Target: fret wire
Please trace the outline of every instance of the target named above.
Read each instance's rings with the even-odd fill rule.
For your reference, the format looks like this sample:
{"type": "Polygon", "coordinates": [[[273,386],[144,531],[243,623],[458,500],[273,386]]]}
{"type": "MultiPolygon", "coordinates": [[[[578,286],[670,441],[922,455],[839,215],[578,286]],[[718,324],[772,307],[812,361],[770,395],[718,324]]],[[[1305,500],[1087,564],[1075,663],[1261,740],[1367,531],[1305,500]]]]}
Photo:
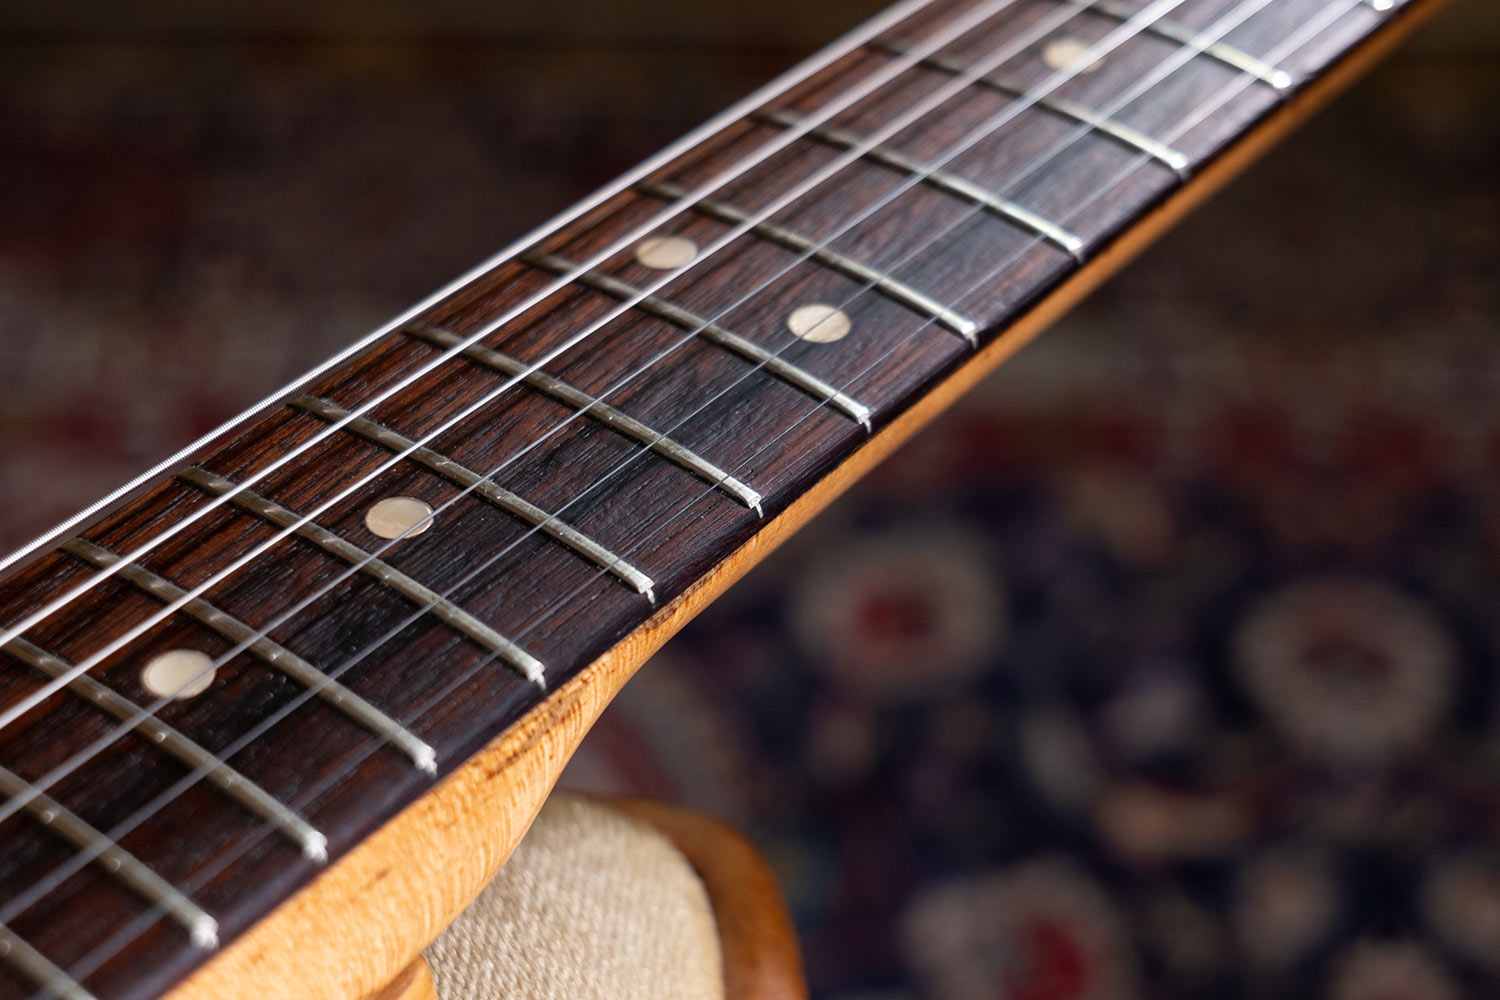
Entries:
{"type": "MultiPolygon", "coordinates": [[[[640,296],[639,289],[603,272],[589,270],[577,282],[623,301],[635,300],[639,308],[732,352],[766,370],[774,376],[852,418],[867,430],[871,430],[871,413],[868,407],[808,372],[720,325],[698,316],[662,298],[652,295],[640,296]]],[[[530,265],[556,273],[570,273],[574,267],[573,262],[557,254],[525,254],[521,259],[530,265]]]]}
{"type": "MultiPolygon", "coordinates": [[[[968,33],[1013,4],[1016,0],[988,0],[936,32],[921,44],[914,58],[933,52],[968,33]]],[[[107,579],[111,570],[101,570],[79,588],[52,600],[0,632],[1,646],[107,579]]],[[[853,105],[911,68],[913,61],[875,72],[822,109],[828,118],[853,105]]],[[[698,188],[700,194],[709,194],[758,165],[795,140],[794,136],[765,144],[698,188]]],[[[686,204],[667,208],[585,262],[583,267],[592,267],[645,236],[687,209],[686,204]]],[[[566,287],[569,279],[563,279],[526,298],[464,341],[470,346],[566,287]]],[[[220,497],[166,528],[122,558],[132,563],[227,501],[227,497],[220,497]]],[[[454,351],[429,362],[352,411],[361,416],[456,355],[454,351]]],[[[279,469],[337,431],[332,426],[275,459],[238,486],[244,489],[279,469]]],[[[59,688],[52,687],[0,712],[0,730],[59,688]]],[[[576,336],[538,363],[538,367],[588,336],[589,331],[576,336]]]]}
{"type": "Polygon", "coordinates": [[[68,677],[67,688],[124,724],[126,731],[136,731],[148,742],[193,770],[203,770],[207,779],[228,797],[270,824],[299,847],[305,857],[322,862],[327,860],[327,838],[309,823],[240,772],[174,728],[160,721],[153,712],[136,704],[87,674],[76,674],[71,664],[24,639],[15,639],[0,649],[48,678],[68,677]]]}
{"type": "MultiPolygon", "coordinates": [[[[244,644],[249,652],[268,666],[316,692],[321,698],[365,728],[387,740],[426,773],[436,773],[436,756],[432,747],[398,724],[385,713],[302,658],[201,598],[186,600],[180,610],[232,642],[244,644]]],[[[117,576],[167,605],[183,599],[187,591],[137,564],[121,567],[117,576]]],[[[62,544],[61,549],[99,568],[111,566],[120,561],[119,555],[81,537],[62,544]]]]}
{"type": "Polygon", "coordinates": [[[203,950],[212,950],[218,946],[218,925],[217,921],[124,848],[107,837],[82,818],[8,769],[0,766],[0,796],[21,802],[21,808],[56,837],[74,847],[89,861],[149,903],[160,908],[188,933],[194,945],[203,950]]]}
{"type": "MultiPolygon", "coordinates": [[[[471,345],[462,349],[461,355],[503,374],[520,379],[522,383],[575,409],[576,413],[599,421],[617,432],[646,445],[659,456],[715,485],[748,508],[761,512],[763,502],[759,492],[686,447],[593,396],[524,362],[482,345],[471,345]]],[[[463,344],[463,338],[445,329],[423,324],[405,328],[407,334],[441,347],[463,344]]]]}
{"type": "Polygon", "coordinates": [[[4,924],[0,922],[0,958],[34,984],[61,1000],[97,1000],[92,994],[4,924]]]}
{"type": "MultiPolygon", "coordinates": [[[[1238,70],[1250,74],[1278,90],[1287,90],[1294,83],[1289,73],[1265,62],[1242,50],[1221,42],[1216,42],[1201,49],[1202,53],[1238,70]]],[[[1162,18],[1155,21],[1147,30],[1151,34],[1186,45],[1193,45],[1199,34],[1193,29],[1174,20],[1162,18]]],[[[1127,20],[1136,14],[1128,5],[1115,0],[1058,0],[1064,3],[1074,4],[1118,20],[1127,20]]]]}
{"type": "MultiPolygon", "coordinates": [[[[723,202],[704,199],[693,205],[694,210],[731,226],[748,225],[750,233],[798,253],[851,279],[869,284],[882,294],[914,311],[931,316],[946,328],[962,337],[972,345],[977,345],[977,324],[910,286],[830,248],[827,240],[820,242],[769,222],[755,222],[753,214],[723,202]]],[[[689,196],[688,190],[677,185],[658,181],[642,181],[636,187],[638,191],[670,202],[689,196]]],[[[863,156],[869,158],[877,146],[861,146],[863,156]]]]}
{"type": "MultiPolygon", "coordinates": [[[[428,448],[415,446],[413,442],[397,432],[365,418],[355,418],[346,427],[357,435],[392,451],[408,453],[413,460],[462,487],[472,489],[475,494],[491,504],[515,516],[621,580],[654,603],[654,583],[649,576],[562,520],[456,462],[428,448]]],[[[337,421],[348,415],[347,410],[319,397],[303,396],[289,402],[290,406],[326,421],[337,421]]]]}
{"type": "Polygon", "coordinates": [[[410,600],[420,604],[430,603],[431,613],[450,627],[498,655],[527,679],[541,687],[545,687],[545,668],[534,656],[448,599],[441,597],[424,585],[324,528],[301,518],[295,513],[254,492],[237,488],[235,483],[200,467],[191,467],[178,473],[178,479],[214,495],[229,496],[234,505],[271,524],[290,532],[349,564],[410,600]]]}
{"type": "MultiPolygon", "coordinates": [[[[980,282],[977,282],[970,291],[971,292],[965,293],[965,297],[970,294],[971,294],[979,288],[982,287],[985,282],[986,281],[993,277],[993,274],[984,279],[980,282]]],[[[1097,199],[1102,193],[1104,189],[1101,189],[1101,191],[1096,193],[1090,200],[1090,202],[1097,199]]],[[[463,679],[459,679],[458,681],[453,682],[453,685],[456,689],[456,685],[462,682],[463,679]]],[[[1339,6],[1337,3],[1329,5],[1331,8],[1339,6]]],[[[1356,4],[1360,2],[1360,0],[1352,0],[1352,3],[1356,4]]],[[[105,958],[97,960],[101,962],[107,959],[108,955],[105,958]]],[[[754,459],[746,459],[747,463],[754,459]]],[[[1204,113],[1211,113],[1212,109],[1204,113]]],[[[1229,100],[1226,96],[1225,101],[1229,100]]],[[[1295,51],[1294,47],[1291,51],[1295,51]]],[[[644,544],[644,540],[643,540],[641,544],[644,544]]],[[[1222,106],[1222,101],[1219,106],[1222,106]]],[[[478,669],[478,666],[473,669],[478,669]]],[[[437,699],[434,699],[434,704],[437,699]]],[[[424,712],[428,709],[423,709],[424,712]]],[[[1299,45],[1295,47],[1300,47],[1300,43],[1299,45]]],[[[430,708],[431,704],[427,707],[430,708]]],[[[421,712],[417,715],[420,716],[421,712]]],[[[472,674],[465,676],[471,676],[472,674]]],[[[894,348],[891,350],[894,351],[894,348]]],[[[892,352],[887,352],[890,353],[892,352]]]]}
{"type": "MultiPolygon", "coordinates": [[[[1091,126],[1095,130],[1139,151],[1146,152],[1183,178],[1187,179],[1190,162],[1185,154],[1124,123],[1101,115],[1087,106],[1054,94],[1040,99],[1036,106],[1091,126]]],[[[978,78],[975,85],[1014,97],[1024,97],[1028,89],[1021,82],[993,74],[978,78]]],[[[968,69],[962,62],[942,55],[933,55],[923,60],[922,64],[956,76],[968,69]]],[[[877,40],[870,47],[896,57],[908,55],[910,51],[903,46],[877,40]]]]}
{"type": "MultiPolygon", "coordinates": [[[[864,152],[867,159],[899,171],[919,176],[922,182],[1010,221],[1043,237],[1081,262],[1085,259],[1082,239],[1051,221],[1015,202],[1000,196],[961,176],[938,168],[886,146],[875,146],[864,152]]],[[[847,130],[820,126],[807,131],[808,136],[838,148],[851,149],[862,147],[864,141],[860,136],[847,130]]],[[[800,116],[784,112],[773,112],[763,116],[765,121],[787,129],[801,124],[800,116]]]]}

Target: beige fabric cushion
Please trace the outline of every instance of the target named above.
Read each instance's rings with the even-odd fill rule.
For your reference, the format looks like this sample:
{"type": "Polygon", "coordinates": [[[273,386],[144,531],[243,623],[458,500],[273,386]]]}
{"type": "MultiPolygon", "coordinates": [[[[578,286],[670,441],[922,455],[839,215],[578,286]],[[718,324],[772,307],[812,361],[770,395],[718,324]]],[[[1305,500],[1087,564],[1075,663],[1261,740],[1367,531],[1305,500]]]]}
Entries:
{"type": "Polygon", "coordinates": [[[722,1000],[724,994],[722,960],[714,916],[702,882],[676,847],[651,827],[597,803],[566,795],[553,795],[506,866],[480,896],[427,951],[440,1000],[722,1000]]]}

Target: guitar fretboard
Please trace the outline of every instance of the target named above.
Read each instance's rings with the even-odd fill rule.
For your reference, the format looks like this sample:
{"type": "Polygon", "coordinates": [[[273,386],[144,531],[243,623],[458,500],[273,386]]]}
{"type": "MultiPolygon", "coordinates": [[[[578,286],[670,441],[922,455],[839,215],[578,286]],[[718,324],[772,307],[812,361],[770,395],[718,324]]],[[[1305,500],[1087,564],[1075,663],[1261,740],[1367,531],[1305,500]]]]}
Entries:
{"type": "Polygon", "coordinates": [[[156,997],[363,838],[754,537],[766,524],[1297,92],[1404,12],[1383,0],[911,0],[766,91],[765,99],[590,204],[343,364],[292,393],[234,438],[19,568],[0,588],[0,997],[156,997]]]}

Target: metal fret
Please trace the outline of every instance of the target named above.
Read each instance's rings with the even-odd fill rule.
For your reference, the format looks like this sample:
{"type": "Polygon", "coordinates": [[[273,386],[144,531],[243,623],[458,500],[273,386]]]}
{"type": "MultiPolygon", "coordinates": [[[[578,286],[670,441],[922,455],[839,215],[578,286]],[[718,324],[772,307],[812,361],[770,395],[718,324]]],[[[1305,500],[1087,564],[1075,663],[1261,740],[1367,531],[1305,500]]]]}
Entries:
{"type": "Polygon", "coordinates": [[[269,523],[300,537],[394,590],[464,635],[499,656],[538,686],[545,686],[545,669],[542,663],[521,647],[437,593],[369,553],[310,521],[256,493],[238,488],[233,482],[199,467],[191,467],[178,473],[177,478],[216,496],[225,496],[236,506],[269,523]]]}
{"type": "MultiPolygon", "coordinates": [[[[1251,75],[1279,91],[1288,89],[1294,84],[1291,74],[1236,47],[1217,41],[1207,44],[1199,32],[1179,22],[1166,18],[1159,18],[1143,24],[1142,30],[1168,40],[1199,49],[1201,53],[1230,67],[1251,75]]],[[[1060,0],[1123,22],[1131,22],[1141,12],[1118,0],[1060,0]]]]}
{"type": "MultiPolygon", "coordinates": [[[[633,588],[654,603],[654,582],[649,576],[572,526],[462,465],[428,448],[419,446],[398,432],[364,418],[355,418],[344,423],[348,430],[386,449],[406,456],[537,529],[633,588]]],[[[331,423],[347,420],[350,412],[322,398],[305,396],[289,401],[289,405],[331,423]]]]}
{"type": "MultiPolygon", "coordinates": [[[[246,644],[247,651],[271,667],[313,690],[316,695],[408,756],[419,769],[431,774],[436,774],[436,756],[433,748],[374,706],[311,664],[246,624],[199,598],[189,600],[180,607],[183,612],[237,645],[246,644]]],[[[177,602],[187,595],[185,590],[137,564],[121,567],[117,576],[165,604],[177,602]]],[[[119,555],[79,537],[63,544],[61,549],[99,568],[108,568],[121,562],[119,555]]]]}
{"type": "MultiPolygon", "coordinates": [[[[868,407],[798,366],[721,326],[657,296],[646,295],[628,283],[598,271],[588,271],[578,277],[576,282],[624,301],[634,301],[637,307],[692,333],[761,367],[769,374],[852,418],[867,430],[871,430],[871,414],[868,407]]],[[[574,263],[557,254],[524,254],[521,259],[530,265],[558,274],[570,273],[577,268],[574,263]]]]}
{"type": "MultiPolygon", "coordinates": [[[[1087,125],[1094,130],[1149,155],[1185,179],[1190,163],[1188,156],[1172,147],[1128,125],[1100,114],[1086,106],[1055,94],[1029,95],[1025,84],[994,74],[975,78],[974,85],[1012,96],[1032,100],[1036,106],[1087,125]]],[[[921,64],[956,76],[970,73],[970,67],[960,61],[936,53],[921,60],[921,64]]],[[[872,47],[898,58],[908,58],[911,50],[899,45],[878,41],[872,47]]]]}
{"type": "Polygon", "coordinates": [[[94,996],[6,926],[0,923],[0,958],[17,970],[20,974],[47,993],[64,1000],[97,1000],[94,996]]]}
{"type": "Polygon", "coordinates": [[[128,724],[150,742],[191,769],[203,772],[205,779],[231,799],[270,824],[298,846],[306,858],[321,862],[327,860],[327,838],[316,829],[226,762],[115,691],[86,674],[73,675],[73,665],[18,637],[0,648],[32,668],[52,679],[67,677],[68,688],[113,717],[128,724]]]}
{"type": "MultiPolygon", "coordinates": [[[[977,346],[977,324],[934,299],[902,282],[820,244],[805,236],[766,222],[750,225],[750,231],[763,239],[799,253],[807,254],[809,258],[856,281],[867,284],[880,293],[904,306],[928,317],[977,346]]],[[[704,199],[694,205],[696,211],[730,225],[739,225],[752,219],[749,213],[728,204],[704,199]]],[[[690,192],[674,184],[656,181],[641,181],[635,186],[638,191],[663,200],[676,201],[686,197],[690,192]]]]}
{"type": "Polygon", "coordinates": [[[78,850],[92,855],[91,861],[150,904],[160,909],[187,931],[194,945],[207,951],[218,946],[218,924],[216,920],[131,854],[79,816],[10,770],[0,766],[0,796],[22,800],[21,808],[52,833],[78,850]]]}
{"type": "MultiPolygon", "coordinates": [[[[863,158],[917,177],[921,182],[979,206],[1048,240],[1081,262],[1084,258],[1084,243],[1081,238],[1042,216],[967,179],[887,147],[869,144],[863,137],[843,129],[820,126],[807,129],[807,135],[834,147],[859,150],[863,158]]],[[[801,124],[801,117],[783,111],[756,115],[761,119],[784,128],[794,128],[801,124]]]]}
{"type": "MultiPolygon", "coordinates": [[[[525,385],[564,404],[649,448],[652,452],[669,461],[759,513],[762,509],[762,498],[756,490],[676,441],[575,387],[508,355],[476,344],[461,350],[464,356],[506,376],[518,378],[525,385]]],[[[403,329],[406,334],[446,349],[452,349],[462,344],[464,339],[449,331],[428,325],[413,325],[403,329]]]]}

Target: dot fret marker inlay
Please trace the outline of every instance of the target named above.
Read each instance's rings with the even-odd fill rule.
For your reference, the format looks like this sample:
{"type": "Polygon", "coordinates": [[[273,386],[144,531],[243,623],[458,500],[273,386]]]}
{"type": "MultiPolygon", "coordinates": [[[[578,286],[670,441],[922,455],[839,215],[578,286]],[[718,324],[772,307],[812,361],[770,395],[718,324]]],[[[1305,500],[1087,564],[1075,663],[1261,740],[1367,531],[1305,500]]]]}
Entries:
{"type": "MultiPolygon", "coordinates": [[[[1185,154],[1124,123],[1100,114],[1085,105],[1070,100],[1056,93],[1042,95],[1032,94],[1022,82],[992,73],[974,80],[975,86],[1035,101],[1037,106],[1087,125],[1101,133],[1150,155],[1186,179],[1190,159],[1185,154]]],[[[971,73],[971,66],[942,55],[930,55],[921,60],[922,64],[956,76],[971,73]]],[[[876,43],[875,48],[897,57],[908,57],[911,51],[903,46],[887,43],[876,43]]]]}
{"type": "Polygon", "coordinates": [[[787,321],[788,328],[800,339],[815,343],[831,343],[843,339],[851,330],[851,320],[844,312],[831,305],[818,303],[799,307],[790,314],[787,321]]]}
{"type": "Polygon", "coordinates": [[[634,254],[638,262],[647,267],[658,270],[671,270],[688,265],[696,258],[698,252],[696,244],[690,239],[675,236],[649,237],[639,243],[634,254]]]}
{"type": "Polygon", "coordinates": [[[156,697],[180,700],[190,699],[207,691],[214,681],[216,672],[213,659],[201,651],[185,649],[175,649],[154,657],[141,671],[140,680],[145,689],[156,697]]]}
{"type": "Polygon", "coordinates": [[[426,532],[434,523],[433,508],[425,502],[414,497],[400,496],[385,499],[372,506],[365,516],[366,527],[374,534],[385,539],[411,538],[426,532]]]}
{"type": "Polygon", "coordinates": [[[307,541],[395,591],[419,608],[498,656],[532,683],[545,688],[545,669],[542,663],[524,649],[454,603],[385,562],[324,528],[301,517],[295,512],[204,469],[194,466],[178,471],[176,478],[213,495],[227,497],[234,506],[307,541]]]}
{"type": "MultiPolygon", "coordinates": [[[[1053,70],[1061,70],[1069,66],[1089,52],[1092,46],[1083,40],[1071,37],[1065,37],[1050,42],[1045,46],[1042,55],[1043,61],[1053,70]]],[[[1096,61],[1091,64],[1077,69],[1077,73],[1092,73],[1101,67],[1103,61],[1096,61]]]]}
{"type": "MultiPolygon", "coordinates": [[[[307,661],[201,598],[189,598],[182,588],[134,563],[122,566],[117,576],[165,604],[181,603],[181,611],[236,644],[261,661],[314,691],[319,698],[391,743],[427,773],[436,773],[436,751],[379,709],[307,661]]],[[[111,568],[122,561],[116,554],[80,537],[63,544],[63,550],[99,568],[111,568]]],[[[65,672],[56,670],[56,664],[49,664],[39,650],[19,648],[5,647],[52,677],[65,672]]],[[[69,686],[80,685],[86,697],[97,702],[100,693],[87,676],[75,678],[69,686]]],[[[128,718],[134,711],[127,706],[114,705],[117,717],[128,718]]],[[[156,737],[160,743],[166,733],[158,733],[156,737]]]]}
{"type": "Polygon", "coordinates": [[[113,717],[128,724],[135,731],[193,770],[203,770],[206,780],[230,798],[269,822],[300,847],[305,858],[322,862],[327,860],[327,837],[245,776],[203,747],[88,675],[75,673],[71,664],[48,653],[24,639],[16,638],[0,649],[50,678],[68,678],[68,688],[113,717]]]}
{"type": "MultiPolygon", "coordinates": [[[[1144,32],[1178,43],[1198,48],[1203,56],[1217,60],[1228,66],[1253,75],[1275,89],[1286,90],[1292,86],[1294,80],[1288,72],[1268,64],[1249,53],[1220,41],[1209,41],[1192,28],[1165,17],[1160,17],[1142,26],[1144,32]]],[[[1062,0],[1082,7],[1091,13],[1103,15],[1123,23],[1129,23],[1139,15],[1139,11],[1119,0],[1062,0]]]]}
{"type": "MultiPolygon", "coordinates": [[[[694,206],[694,211],[733,226],[747,225],[750,231],[759,237],[800,254],[817,263],[870,286],[879,293],[933,319],[941,325],[965,338],[972,346],[977,346],[977,324],[922,292],[891,276],[872,268],[804,235],[763,221],[755,222],[749,212],[729,204],[710,200],[700,200],[694,206]]],[[[672,183],[648,180],[636,183],[636,190],[662,200],[676,201],[687,197],[687,190],[672,183]]]]}
{"type": "Polygon", "coordinates": [[[559,518],[456,462],[366,418],[360,418],[320,397],[304,396],[290,401],[289,405],[331,423],[343,422],[349,431],[422,465],[475,494],[479,498],[523,520],[631,586],[654,603],[654,581],[643,572],[559,518]]]}

